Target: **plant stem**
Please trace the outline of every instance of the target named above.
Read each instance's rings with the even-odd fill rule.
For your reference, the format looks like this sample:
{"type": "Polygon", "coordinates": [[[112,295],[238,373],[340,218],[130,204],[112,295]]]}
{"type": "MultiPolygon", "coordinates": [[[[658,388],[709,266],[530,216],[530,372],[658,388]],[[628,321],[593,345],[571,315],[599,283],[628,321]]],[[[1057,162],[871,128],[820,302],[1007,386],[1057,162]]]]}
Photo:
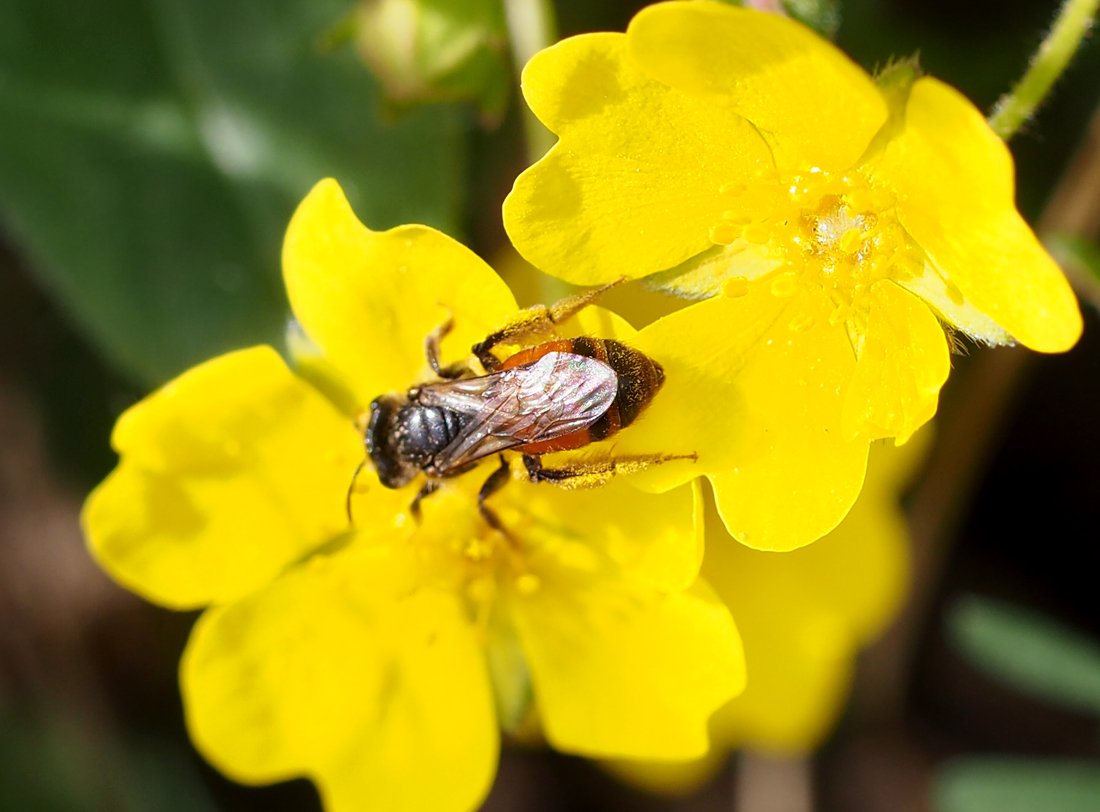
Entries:
{"type": "Polygon", "coordinates": [[[742,752],[736,762],[734,809],[743,812],[811,812],[814,808],[813,779],[810,761],[805,758],[776,756],[748,750],[742,752]]]}
{"type": "Polygon", "coordinates": [[[1064,71],[1071,58],[1094,22],[1100,0],[1065,0],[1050,31],[1040,45],[1028,69],[1014,88],[997,102],[989,118],[990,125],[1001,138],[1007,141],[1033,113],[1049,92],[1053,84],[1064,71]]]}
{"type": "MultiPolygon", "coordinates": [[[[503,0],[510,47],[518,85],[523,67],[539,51],[551,44],[556,38],[556,28],[554,10],[550,0],[503,0]]],[[[534,115],[525,104],[522,112],[528,162],[533,163],[545,155],[555,141],[555,137],[534,115]]]]}

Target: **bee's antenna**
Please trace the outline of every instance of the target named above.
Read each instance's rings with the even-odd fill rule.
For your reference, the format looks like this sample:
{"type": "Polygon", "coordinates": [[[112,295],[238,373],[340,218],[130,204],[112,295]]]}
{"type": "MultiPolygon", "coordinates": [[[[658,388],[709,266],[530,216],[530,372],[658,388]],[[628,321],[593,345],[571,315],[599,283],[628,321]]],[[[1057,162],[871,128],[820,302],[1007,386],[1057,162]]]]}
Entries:
{"type": "Polygon", "coordinates": [[[357,479],[359,475],[365,466],[366,462],[365,456],[356,467],[346,493],[345,508],[349,524],[354,529],[354,522],[352,510],[352,497],[357,479]]]}

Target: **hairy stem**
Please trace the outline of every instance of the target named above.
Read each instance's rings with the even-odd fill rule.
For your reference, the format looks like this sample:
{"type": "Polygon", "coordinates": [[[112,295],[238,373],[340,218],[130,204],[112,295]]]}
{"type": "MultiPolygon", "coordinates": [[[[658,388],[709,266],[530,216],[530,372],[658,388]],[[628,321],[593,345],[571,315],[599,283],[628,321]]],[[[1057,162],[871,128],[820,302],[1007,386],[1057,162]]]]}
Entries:
{"type": "Polygon", "coordinates": [[[1095,20],[1100,0],[1066,0],[1057,15],[1051,29],[1038,48],[1027,71],[1014,88],[997,102],[988,122],[1001,138],[1007,141],[1033,113],[1046,96],[1054,83],[1063,72],[1095,20]]]}

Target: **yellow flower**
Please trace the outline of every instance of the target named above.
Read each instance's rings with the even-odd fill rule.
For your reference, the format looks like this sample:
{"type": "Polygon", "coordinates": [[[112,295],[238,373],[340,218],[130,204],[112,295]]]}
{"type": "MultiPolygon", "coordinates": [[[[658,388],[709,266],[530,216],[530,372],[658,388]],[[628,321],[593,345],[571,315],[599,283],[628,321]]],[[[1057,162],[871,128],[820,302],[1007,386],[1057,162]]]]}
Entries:
{"type": "MultiPolygon", "coordinates": [[[[746,690],[719,710],[711,719],[712,750],[702,761],[676,764],[620,761],[610,763],[608,768],[632,782],[662,792],[688,792],[713,775],[731,749],[746,748],[782,756],[803,756],[818,748],[833,729],[847,699],[852,683],[856,654],[882,632],[899,610],[909,582],[910,563],[908,533],[898,497],[923,457],[930,437],[927,429],[903,447],[877,443],[872,447],[866,484],[850,513],[836,529],[810,547],[784,554],[757,551],[735,544],[709,544],[703,568],[704,574],[735,615],[744,641],[748,678],[746,690]]],[[[723,533],[720,519],[708,509],[707,529],[712,538],[723,533]]]]}
{"type": "Polygon", "coordinates": [[[956,91],[929,76],[914,80],[898,69],[876,82],[827,42],[790,19],[702,0],[656,4],[637,14],[626,32],[571,37],[535,56],[524,72],[524,93],[533,111],[560,137],[554,149],[519,178],[504,208],[506,229],[520,252],[540,269],[581,285],[640,276],[684,296],[706,298],[642,330],[640,344],[670,348],[675,380],[648,424],[627,442],[649,444],[648,428],[679,416],[680,433],[664,440],[699,452],[698,466],[668,465],[644,477],[654,489],[669,487],[705,471],[711,478],[725,526],[742,542],[763,549],[790,549],[817,539],[837,525],[853,503],[863,480],[869,440],[906,439],[933,415],[949,369],[949,343],[941,322],[987,344],[1019,343],[1043,352],[1063,351],[1075,343],[1082,326],[1075,298],[1058,268],[1015,209],[1011,156],[975,108],[956,91]]]}
{"type": "MultiPolygon", "coordinates": [[[[92,554],[116,580],[154,602],[178,609],[203,608],[181,663],[181,682],[189,730],[199,750],[227,775],[249,784],[309,776],[332,810],[458,810],[476,807],[491,785],[499,745],[497,728],[521,724],[533,698],[551,744],[570,753],[687,759],[705,752],[707,716],[739,690],[743,677],[740,642],[727,609],[696,579],[701,551],[698,489],[682,488],[654,498],[617,481],[598,491],[571,492],[515,481],[490,500],[514,540],[488,528],[476,509],[476,493],[493,465],[455,478],[422,502],[421,522],[408,516],[419,483],[389,491],[365,470],[354,500],[355,527],[349,527],[343,503],[352,474],[364,451],[352,418],[376,397],[430,376],[423,353],[424,336],[452,315],[455,329],[442,343],[443,362],[463,360],[472,344],[516,313],[512,295],[491,269],[465,248],[430,228],[413,225],[375,233],[360,225],[336,182],[324,181],[304,200],[287,231],[283,271],[294,313],[319,354],[305,365],[318,388],[290,370],[271,348],[257,347],[224,355],[190,370],[122,415],[112,438],[121,463],[87,501],[83,519],[92,554]]],[[[604,312],[586,318],[622,336],[630,329],[604,312]]]]}

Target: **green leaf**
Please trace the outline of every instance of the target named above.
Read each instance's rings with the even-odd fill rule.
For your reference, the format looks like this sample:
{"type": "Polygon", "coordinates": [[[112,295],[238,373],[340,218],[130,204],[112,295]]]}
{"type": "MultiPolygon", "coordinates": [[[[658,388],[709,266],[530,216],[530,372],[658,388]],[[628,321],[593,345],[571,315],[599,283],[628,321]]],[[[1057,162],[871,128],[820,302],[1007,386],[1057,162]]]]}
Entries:
{"type": "Polygon", "coordinates": [[[1072,709],[1100,714],[1100,644],[1043,617],[1013,606],[984,598],[972,597],[956,603],[948,618],[948,626],[954,643],[973,662],[1000,680],[1022,691],[1072,709]]]}
{"type": "Polygon", "coordinates": [[[455,110],[424,109],[397,122],[379,120],[377,87],[352,52],[322,52],[314,42],[348,7],[340,0],[244,0],[232,3],[179,0],[110,0],[89,4],[39,0],[0,0],[0,219],[19,240],[36,271],[105,354],[143,383],[158,383],[198,361],[228,349],[260,342],[281,345],[287,311],[278,268],[282,233],[297,201],[323,176],[335,176],[345,185],[360,215],[375,228],[421,221],[452,231],[462,165],[462,135],[455,110]]]}
{"type": "Polygon", "coordinates": [[[5,810],[33,810],[37,812],[70,812],[74,810],[116,810],[120,812],[215,812],[216,808],[195,767],[195,756],[179,741],[144,736],[120,738],[97,729],[87,710],[54,698],[47,705],[32,701],[21,706],[19,715],[0,709],[0,796],[5,810]]]}
{"type": "Polygon", "coordinates": [[[934,808],[939,812],[1083,812],[1100,809],[1100,765],[1087,762],[1056,762],[1025,759],[971,758],[954,762],[938,774],[934,789],[934,808]]]}

